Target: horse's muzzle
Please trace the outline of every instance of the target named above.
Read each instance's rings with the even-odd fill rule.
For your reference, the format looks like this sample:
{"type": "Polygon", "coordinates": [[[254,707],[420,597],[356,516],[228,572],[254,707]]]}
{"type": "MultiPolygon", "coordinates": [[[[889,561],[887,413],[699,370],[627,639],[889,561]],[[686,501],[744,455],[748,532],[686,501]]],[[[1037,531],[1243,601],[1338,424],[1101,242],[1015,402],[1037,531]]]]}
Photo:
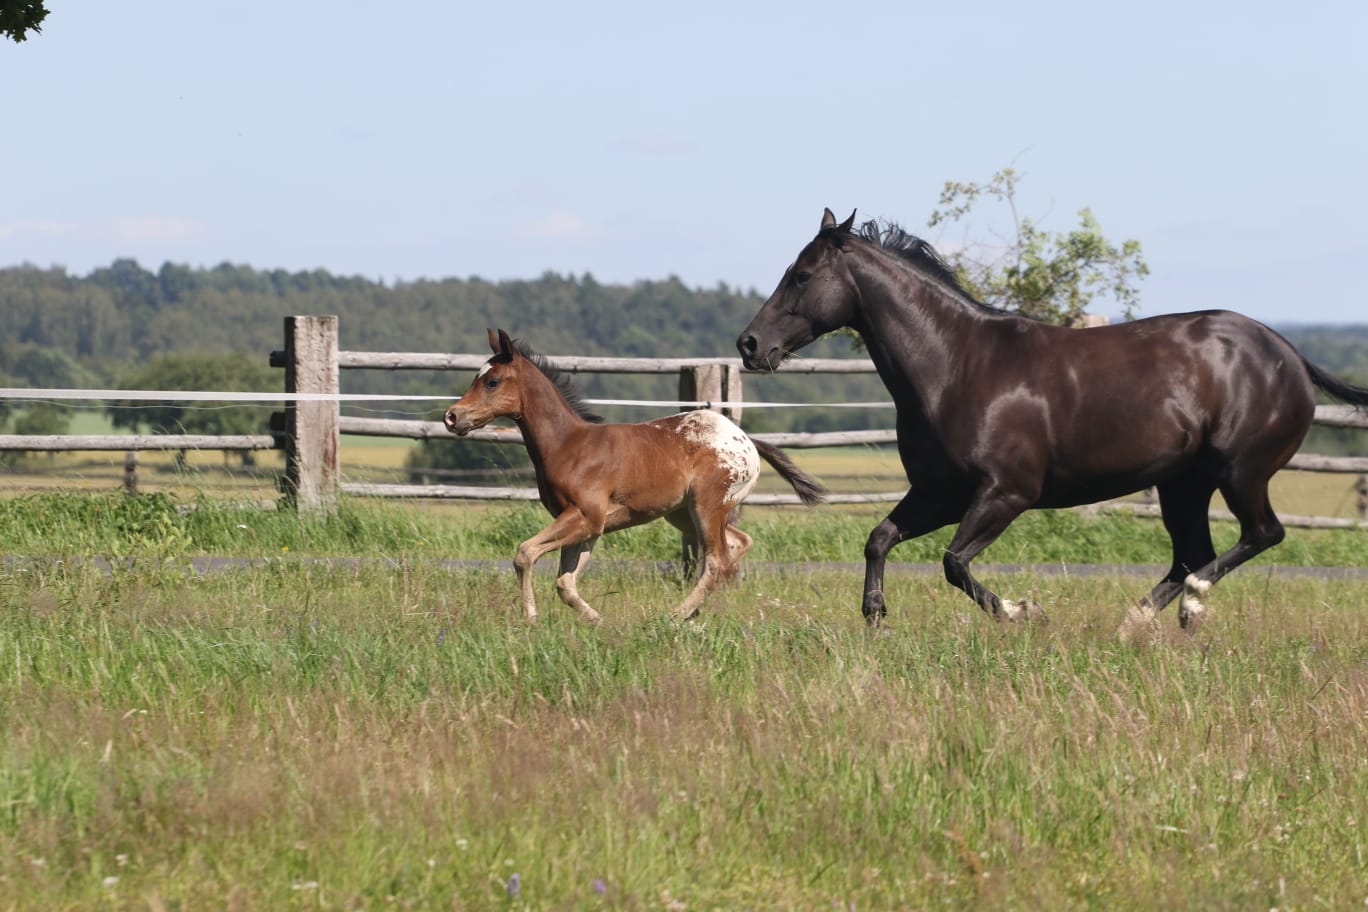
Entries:
{"type": "Polygon", "coordinates": [[[762,354],[759,350],[760,345],[756,337],[750,333],[743,333],[737,340],[736,344],[743,364],[746,369],[754,371],[761,370],[774,371],[783,360],[783,351],[775,346],[762,354]]]}

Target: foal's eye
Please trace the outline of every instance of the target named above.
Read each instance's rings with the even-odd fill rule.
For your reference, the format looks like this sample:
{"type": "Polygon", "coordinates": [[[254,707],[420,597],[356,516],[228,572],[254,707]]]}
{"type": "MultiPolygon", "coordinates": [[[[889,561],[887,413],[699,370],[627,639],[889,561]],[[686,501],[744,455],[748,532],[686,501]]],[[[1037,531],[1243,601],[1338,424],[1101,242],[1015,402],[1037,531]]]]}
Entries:
{"type": "Polygon", "coordinates": [[[799,271],[794,274],[794,281],[796,285],[801,286],[806,284],[811,279],[811,273],[807,271],[799,271]]]}
{"type": "Polygon", "coordinates": [[[487,390],[493,390],[497,388],[502,381],[503,378],[491,377],[486,379],[484,385],[487,390]]]}

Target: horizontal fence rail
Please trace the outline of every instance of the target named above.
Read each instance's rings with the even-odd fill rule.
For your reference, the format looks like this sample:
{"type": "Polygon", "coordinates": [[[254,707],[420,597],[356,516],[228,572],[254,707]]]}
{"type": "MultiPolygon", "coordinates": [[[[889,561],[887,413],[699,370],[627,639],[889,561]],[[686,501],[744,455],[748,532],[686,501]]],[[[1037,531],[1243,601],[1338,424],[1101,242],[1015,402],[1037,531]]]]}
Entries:
{"type": "MultiPolygon", "coordinates": [[[[410,352],[367,352],[338,350],[336,317],[286,317],[286,348],[269,353],[271,365],[285,368],[284,392],[63,390],[49,389],[0,389],[0,399],[47,400],[279,403],[286,409],[272,421],[272,433],[256,435],[0,435],[0,451],[88,451],[197,450],[252,451],[279,449],[286,451],[287,487],[302,509],[332,510],[338,491],[370,497],[536,500],[537,489],[466,485],[374,484],[342,481],[339,435],[431,440],[452,438],[440,421],[353,417],[339,414],[340,402],[449,401],[453,397],[341,394],[338,375],[341,370],[422,371],[475,371],[486,363],[490,355],[410,352]]],[[[681,396],[676,400],[589,400],[592,404],[653,406],[663,410],[703,406],[737,418],[743,408],[892,408],[892,402],[838,403],[743,402],[740,376],[770,372],[745,370],[739,358],[630,358],[583,356],[546,356],[553,368],[568,373],[679,375],[681,396]]],[[[755,439],[793,449],[894,444],[897,436],[892,428],[833,432],[758,433],[755,439]]],[[[1360,474],[1363,497],[1368,503],[1368,457],[1338,457],[1298,453],[1287,467],[1300,471],[1360,474]]],[[[876,371],[869,359],[791,358],[777,369],[784,374],[868,374],[876,371]]],[[[1347,405],[1318,405],[1314,423],[1326,427],[1368,430],[1368,415],[1347,405]]],[[[903,491],[831,494],[829,503],[894,503],[907,493],[903,491]]],[[[463,439],[513,445],[523,442],[517,428],[483,428],[463,439]]],[[[797,504],[798,498],[789,492],[748,497],[752,504],[797,504]]],[[[1310,517],[1283,518],[1305,525],[1364,525],[1357,521],[1310,517]]],[[[1106,506],[1150,515],[1158,507],[1125,502],[1106,506]]]]}

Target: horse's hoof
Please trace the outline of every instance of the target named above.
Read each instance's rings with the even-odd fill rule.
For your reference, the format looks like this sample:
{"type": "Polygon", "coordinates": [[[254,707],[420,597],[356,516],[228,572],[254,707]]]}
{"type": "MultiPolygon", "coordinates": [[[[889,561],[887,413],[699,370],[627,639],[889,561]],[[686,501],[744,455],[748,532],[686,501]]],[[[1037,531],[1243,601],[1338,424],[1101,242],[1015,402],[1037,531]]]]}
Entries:
{"type": "Polygon", "coordinates": [[[1128,610],[1118,631],[1118,636],[1123,642],[1135,645],[1154,645],[1161,641],[1162,635],[1156,610],[1145,601],[1134,605],[1128,610]]]}
{"type": "Polygon", "coordinates": [[[1048,618],[1043,608],[1038,601],[1033,598],[1028,598],[1020,602],[1006,599],[1001,600],[999,619],[1012,622],[1041,623],[1048,622],[1048,618]]]}
{"type": "Polygon", "coordinates": [[[1178,615],[1181,628],[1192,634],[1205,619],[1207,608],[1202,600],[1212,588],[1213,582],[1199,579],[1192,573],[1184,581],[1184,592],[1180,602],[1178,615]]]}

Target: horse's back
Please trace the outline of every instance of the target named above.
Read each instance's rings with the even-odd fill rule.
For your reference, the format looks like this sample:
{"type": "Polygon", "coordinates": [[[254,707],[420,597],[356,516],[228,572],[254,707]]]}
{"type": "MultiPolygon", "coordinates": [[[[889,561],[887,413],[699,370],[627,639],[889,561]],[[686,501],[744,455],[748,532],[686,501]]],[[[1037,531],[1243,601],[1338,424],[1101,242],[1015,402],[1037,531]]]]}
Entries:
{"type": "Polygon", "coordinates": [[[1284,338],[1256,321],[1226,310],[1156,316],[1128,323],[1082,329],[1041,326],[1022,331],[1013,365],[1000,371],[979,414],[977,433],[990,433],[1018,462],[1014,470],[1040,479],[1040,498],[1051,506],[1082,503],[1153,485],[1199,464],[1218,476],[1247,467],[1271,473],[1295,453],[1314,415],[1314,390],[1300,354],[1284,338]]]}

